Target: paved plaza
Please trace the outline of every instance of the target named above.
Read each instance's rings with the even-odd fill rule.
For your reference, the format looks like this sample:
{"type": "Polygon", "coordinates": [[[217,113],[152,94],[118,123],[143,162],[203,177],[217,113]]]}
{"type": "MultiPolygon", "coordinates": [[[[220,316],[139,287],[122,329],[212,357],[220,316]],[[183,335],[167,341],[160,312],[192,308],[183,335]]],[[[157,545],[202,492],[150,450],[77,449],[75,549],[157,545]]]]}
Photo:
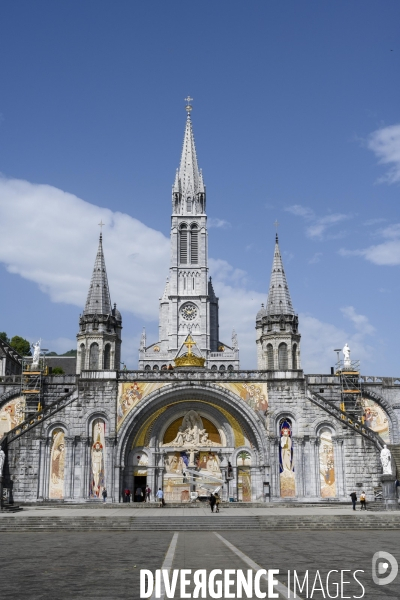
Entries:
{"type": "MultiPolygon", "coordinates": [[[[365,589],[365,595],[361,596],[363,590],[352,578],[351,573],[346,573],[345,580],[353,580],[352,584],[346,585],[342,597],[364,597],[368,600],[399,600],[399,579],[387,586],[376,586],[372,580],[371,569],[373,553],[381,550],[391,553],[400,563],[400,530],[380,530],[299,531],[291,531],[178,531],[102,531],[2,532],[0,546],[2,598],[21,600],[72,600],[95,599],[114,600],[139,598],[139,569],[155,570],[167,566],[177,569],[241,569],[245,571],[249,568],[279,569],[278,579],[283,586],[288,586],[287,572],[296,570],[301,580],[309,570],[310,593],[317,569],[324,583],[329,570],[364,570],[357,575],[365,589]]],[[[344,514],[351,512],[350,507],[324,508],[320,507],[300,508],[249,508],[226,509],[212,517],[217,520],[263,514],[307,515],[344,514]]],[[[48,515],[79,516],[85,513],[104,518],[126,514],[126,507],[91,508],[28,507],[13,516],[2,513],[0,519],[18,519],[25,515],[48,515]]],[[[160,513],[184,519],[190,512],[203,517],[211,515],[208,508],[166,508],[136,509],[132,506],[134,516],[153,516],[155,521],[160,513]]],[[[367,512],[363,517],[368,520],[384,518],[384,513],[367,512]]],[[[311,597],[318,600],[324,598],[322,591],[315,591],[312,596],[299,593],[298,598],[311,597]]],[[[331,597],[335,597],[335,588],[330,588],[331,597]]],[[[266,592],[266,581],[260,587],[266,592]]],[[[174,598],[181,598],[178,590],[174,598]]]]}

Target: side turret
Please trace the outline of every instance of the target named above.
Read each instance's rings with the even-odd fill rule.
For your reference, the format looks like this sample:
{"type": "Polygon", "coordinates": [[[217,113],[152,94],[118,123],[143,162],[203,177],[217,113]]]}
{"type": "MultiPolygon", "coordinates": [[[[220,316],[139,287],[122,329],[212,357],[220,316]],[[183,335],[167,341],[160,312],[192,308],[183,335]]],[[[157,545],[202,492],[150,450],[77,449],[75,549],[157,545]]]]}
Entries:
{"type": "Polygon", "coordinates": [[[84,370],[109,370],[119,369],[121,358],[121,341],[122,317],[115,304],[112,308],[104,257],[102,242],[102,234],[100,234],[99,244],[86,303],[85,308],[79,319],[79,332],[77,336],[77,375],[84,370]]]}
{"type": "Polygon", "coordinates": [[[257,314],[256,321],[257,364],[259,370],[269,370],[280,371],[300,369],[300,335],[298,331],[298,317],[293,308],[279,246],[278,235],[276,235],[274,255],[268,297],[266,306],[262,305],[257,314]]]}

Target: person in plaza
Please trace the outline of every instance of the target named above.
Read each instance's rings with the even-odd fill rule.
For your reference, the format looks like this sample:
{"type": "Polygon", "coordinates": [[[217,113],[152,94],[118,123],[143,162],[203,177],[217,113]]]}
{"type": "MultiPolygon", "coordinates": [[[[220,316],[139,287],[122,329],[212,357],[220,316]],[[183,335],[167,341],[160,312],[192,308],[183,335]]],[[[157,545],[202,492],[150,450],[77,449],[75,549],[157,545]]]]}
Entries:
{"type": "Polygon", "coordinates": [[[135,497],[136,502],[142,502],[143,494],[142,490],[139,486],[136,490],[135,494],[136,498],[135,497]]]}
{"type": "Polygon", "coordinates": [[[350,495],[352,502],[354,512],[356,509],[357,496],[355,491],[353,491],[350,495]]]}
{"type": "Polygon", "coordinates": [[[161,488],[158,489],[156,496],[159,502],[159,506],[162,507],[163,507],[165,503],[164,500],[164,494],[161,488]]]}
{"type": "Polygon", "coordinates": [[[103,502],[106,502],[107,495],[107,491],[105,487],[102,492],[103,502]]]}
{"type": "Polygon", "coordinates": [[[150,502],[151,498],[151,489],[148,485],[145,490],[145,500],[146,502],[150,502]]]}
{"type": "Polygon", "coordinates": [[[127,487],[124,492],[124,502],[130,502],[130,491],[127,487]]]}
{"type": "Polygon", "coordinates": [[[362,491],[361,495],[360,496],[360,503],[361,507],[360,510],[366,510],[366,496],[365,491],[362,491]]]}
{"type": "Polygon", "coordinates": [[[216,498],[214,494],[212,493],[211,493],[209,501],[211,510],[211,512],[214,512],[214,508],[216,504],[216,498]]]}
{"type": "Polygon", "coordinates": [[[221,500],[219,495],[217,491],[214,495],[216,501],[215,506],[217,514],[218,513],[220,512],[219,507],[221,500]]]}

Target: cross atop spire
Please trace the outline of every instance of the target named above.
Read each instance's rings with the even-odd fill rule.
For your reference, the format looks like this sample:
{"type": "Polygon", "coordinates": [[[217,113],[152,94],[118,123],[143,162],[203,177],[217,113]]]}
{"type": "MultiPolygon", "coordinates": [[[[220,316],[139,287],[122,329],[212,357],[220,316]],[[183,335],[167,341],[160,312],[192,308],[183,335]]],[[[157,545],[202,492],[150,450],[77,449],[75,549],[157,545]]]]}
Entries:
{"type": "Polygon", "coordinates": [[[277,234],[276,235],[275,247],[269,290],[266,311],[266,315],[277,315],[281,314],[286,315],[295,315],[291,300],[288,286],[281,256],[277,234]]]}
{"type": "Polygon", "coordinates": [[[84,311],[84,314],[108,315],[112,310],[105,262],[102,244],[102,235],[100,232],[99,244],[94,266],[92,276],[91,282],[84,311]]]}
{"type": "Polygon", "coordinates": [[[186,108],[185,106],[187,113],[188,111],[188,116],[190,116],[190,111],[191,113],[193,106],[192,108],[191,103],[193,100],[194,99],[189,96],[188,97],[184,99],[186,103],[186,108]]]}

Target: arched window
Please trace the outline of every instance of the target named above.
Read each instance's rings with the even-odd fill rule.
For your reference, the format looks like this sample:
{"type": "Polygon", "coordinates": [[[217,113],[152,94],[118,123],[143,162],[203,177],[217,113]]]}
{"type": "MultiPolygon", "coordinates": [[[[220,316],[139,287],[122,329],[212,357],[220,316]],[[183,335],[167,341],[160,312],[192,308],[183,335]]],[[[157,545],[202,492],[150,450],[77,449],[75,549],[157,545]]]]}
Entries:
{"type": "Polygon", "coordinates": [[[107,343],[104,349],[104,369],[109,369],[111,368],[110,359],[111,349],[111,345],[107,343]]]}
{"type": "Polygon", "coordinates": [[[287,370],[288,368],[287,344],[282,342],[279,346],[278,349],[278,358],[279,370],[287,370]]]}
{"type": "Polygon", "coordinates": [[[224,372],[225,370],[225,365],[220,365],[219,370],[220,372],[224,372]]]}
{"type": "Polygon", "coordinates": [[[292,348],[292,369],[296,370],[298,368],[297,365],[297,344],[294,344],[292,348]]]}
{"type": "Polygon", "coordinates": [[[192,212],[192,201],[190,197],[188,197],[186,202],[187,208],[187,212],[192,212]]]}
{"type": "Polygon", "coordinates": [[[274,370],[274,355],[273,348],[272,344],[268,344],[267,347],[267,366],[268,370],[274,370]]]}
{"type": "Polygon", "coordinates": [[[145,369],[146,371],[150,371],[151,370],[151,366],[149,365],[145,365],[145,369]]]}
{"type": "Polygon", "coordinates": [[[180,229],[179,240],[179,249],[180,263],[183,264],[187,264],[188,260],[188,235],[187,226],[186,224],[182,224],[180,229]]]}
{"type": "Polygon", "coordinates": [[[158,371],[159,370],[159,366],[158,365],[154,365],[153,367],[153,371],[158,371]]]}
{"type": "Polygon", "coordinates": [[[321,496],[322,498],[336,497],[336,480],[335,469],[334,448],[332,438],[332,433],[330,429],[325,427],[320,430],[319,435],[320,440],[319,449],[319,464],[321,496]]]}
{"type": "Polygon", "coordinates": [[[230,372],[234,370],[234,369],[233,365],[228,365],[228,371],[230,371],[230,372]]]}
{"type": "Polygon", "coordinates": [[[212,365],[211,370],[212,371],[217,371],[217,366],[216,365],[212,365]]]}
{"type": "Polygon", "coordinates": [[[89,369],[91,370],[95,370],[99,369],[99,347],[97,343],[92,343],[90,347],[89,362],[89,369]]]}
{"type": "Polygon", "coordinates": [[[86,351],[85,344],[82,343],[80,346],[80,369],[81,371],[85,369],[86,368],[85,363],[86,355],[86,351]]]}
{"type": "Polygon", "coordinates": [[[197,264],[198,262],[198,230],[197,225],[192,225],[191,228],[191,233],[190,254],[190,260],[191,264],[197,264]]]}

